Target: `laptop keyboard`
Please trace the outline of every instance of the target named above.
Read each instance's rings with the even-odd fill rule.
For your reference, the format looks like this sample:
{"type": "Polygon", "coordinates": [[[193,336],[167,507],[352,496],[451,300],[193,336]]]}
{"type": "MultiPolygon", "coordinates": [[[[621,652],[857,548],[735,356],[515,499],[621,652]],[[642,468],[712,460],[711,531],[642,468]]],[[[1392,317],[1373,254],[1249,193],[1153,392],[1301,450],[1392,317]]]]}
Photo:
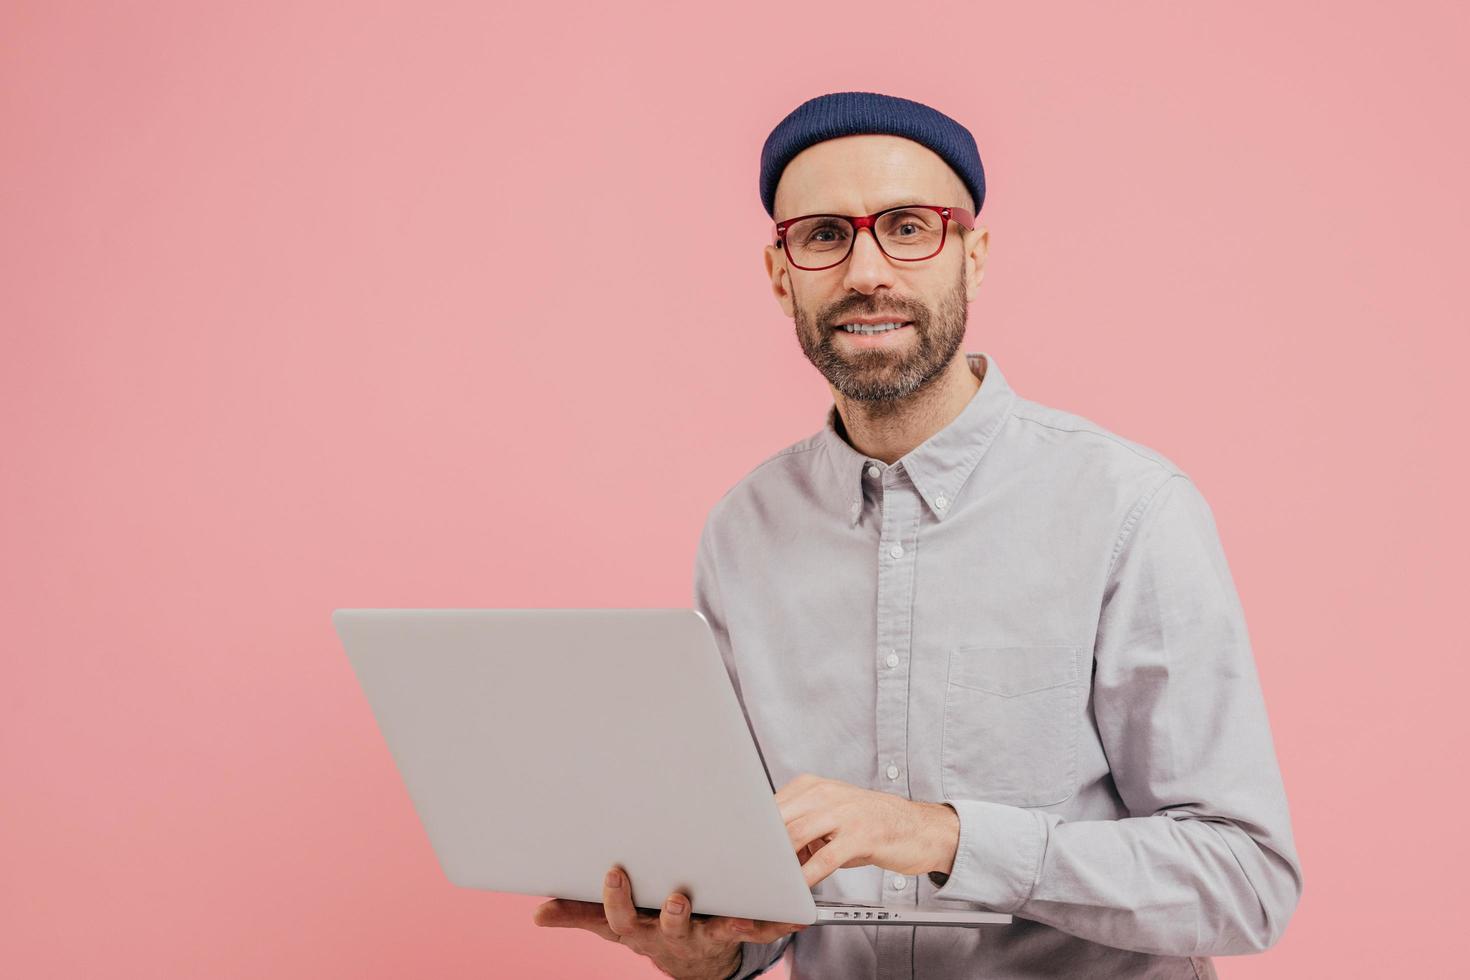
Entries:
{"type": "Polygon", "coordinates": [[[874,909],[881,907],[868,903],[847,902],[827,899],[817,899],[816,904],[820,907],[834,907],[874,909]]]}

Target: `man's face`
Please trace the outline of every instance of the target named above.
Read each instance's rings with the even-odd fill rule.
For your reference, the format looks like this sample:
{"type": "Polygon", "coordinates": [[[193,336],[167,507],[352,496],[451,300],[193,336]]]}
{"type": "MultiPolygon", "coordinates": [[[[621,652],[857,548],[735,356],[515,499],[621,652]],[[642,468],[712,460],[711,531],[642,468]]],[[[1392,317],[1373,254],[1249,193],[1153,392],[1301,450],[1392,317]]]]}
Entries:
{"type": "MultiPolygon", "coordinates": [[[[960,349],[965,335],[968,307],[983,268],[986,231],[980,226],[967,235],[958,223],[950,223],[943,252],[929,260],[911,263],[888,259],[869,234],[859,232],[847,261],[831,269],[810,271],[793,268],[777,246],[768,246],[766,261],[775,292],[793,321],[802,351],[836,391],[851,399],[867,402],[893,402],[915,393],[941,374],[960,349]],[[871,335],[847,332],[840,324],[873,316],[905,324],[899,329],[871,335]]],[[[933,151],[911,140],[884,135],[859,135],[824,141],[804,150],[785,168],[776,195],[776,220],[813,213],[866,214],[904,203],[974,207],[961,179],[933,151]]]]}

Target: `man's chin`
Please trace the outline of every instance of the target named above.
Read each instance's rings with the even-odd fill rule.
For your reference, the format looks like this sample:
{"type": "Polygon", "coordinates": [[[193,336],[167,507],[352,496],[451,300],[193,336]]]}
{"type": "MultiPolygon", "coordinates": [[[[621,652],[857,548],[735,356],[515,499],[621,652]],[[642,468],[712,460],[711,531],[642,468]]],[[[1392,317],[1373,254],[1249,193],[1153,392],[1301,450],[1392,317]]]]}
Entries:
{"type": "Polygon", "coordinates": [[[876,365],[860,366],[844,362],[843,370],[827,373],[827,381],[850,398],[861,401],[883,401],[902,396],[911,386],[909,382],[911,374],[903,363],[899,362],[891,365],[876,365]]]}
{"type": "Polygon", "coordinates": [[[833,357],[844,365],[855,375],[876,378],[901,375],[909,369],[911,356],[908,352],[874,349],[850,351],[852,350],[833,350],[833,357]]]}

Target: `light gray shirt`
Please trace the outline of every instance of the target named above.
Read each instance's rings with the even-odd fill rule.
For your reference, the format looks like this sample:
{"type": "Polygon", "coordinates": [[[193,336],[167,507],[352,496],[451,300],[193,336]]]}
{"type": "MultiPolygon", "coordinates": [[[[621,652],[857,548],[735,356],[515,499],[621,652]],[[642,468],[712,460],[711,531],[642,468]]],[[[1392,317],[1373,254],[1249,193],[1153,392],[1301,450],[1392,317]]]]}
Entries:
{"type": "Polygon", "coordinates": [[[859,454],[846,440],[834,405],[822,430],[762,461],[714,505],[702,530],[695,563],[694,603],[707,619],[776,787],[804,771],[915,800],[950,802],[960,817],[959,849],[950,875],[900,876],[872,866],[837,870],[814,889],[818,898],[891,904],[944,903],[1013,914],[1012,925],[978,927],[822,926],[767,944],[746,944],[739,978],[764,972],[790,947],[792,978],[1213,977],[1210,955],[1262,951],[1281,936],[1303,888],[1285,795],[1241,607],[1209,507],[1192,480],[1164,456],[1077,416],[1019,397],[987,354],[965,354],[982,386],[955,420],[892,465],[859,454]]]}

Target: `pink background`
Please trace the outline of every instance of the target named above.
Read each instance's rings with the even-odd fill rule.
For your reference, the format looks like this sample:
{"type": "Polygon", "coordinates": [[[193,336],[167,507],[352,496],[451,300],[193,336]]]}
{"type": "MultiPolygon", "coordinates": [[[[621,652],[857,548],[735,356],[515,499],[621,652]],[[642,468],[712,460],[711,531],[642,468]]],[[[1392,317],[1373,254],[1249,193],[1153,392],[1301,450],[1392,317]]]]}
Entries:
{"type": "Polygon", "coordinates": [[[1246,608],[1304,863],[1306,895],[1282,943],[1263,956],[1218,961],[1229,978],[1426,976],[1459,951],[1464,911],[1464,626],[1466,382],[1467,8],[1456,3],[744,4],[736,15],[672,5],[7,3],[0,7],[0,644],[0,973],[16,977],[649,977],[651,966],[591,935],[533,927],[534,899],[454,889],[441,874],[328,619],[336,606],[687,606],[697,530],[718,495],[768,454],[819,427],[830,393],[800,352],[761,270],[769,226],[756,194],[757,153],[769,128],[807,96],[873,88],[930,102],[973,128],[989,173],[990,268],[971,314],[968,349],[992,352],[1022,395],[1077,412],[1174,458],[1211,501],[1246,608]],[[677,230],[696,212],[709,232],[677,230]]]}

